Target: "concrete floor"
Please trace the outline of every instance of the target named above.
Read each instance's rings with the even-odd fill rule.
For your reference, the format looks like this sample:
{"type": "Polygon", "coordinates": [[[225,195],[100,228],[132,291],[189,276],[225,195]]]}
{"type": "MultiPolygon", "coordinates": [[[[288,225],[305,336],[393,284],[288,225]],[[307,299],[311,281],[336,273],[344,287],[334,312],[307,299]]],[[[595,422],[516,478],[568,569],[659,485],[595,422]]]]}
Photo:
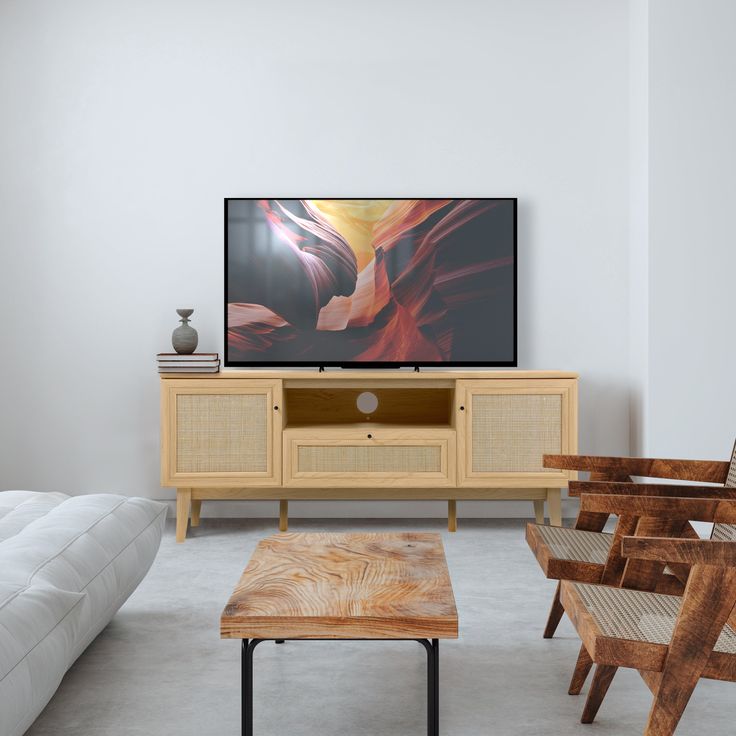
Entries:
{"type": "MultiPolygon", "coordinates": [[[[218,621],[221,610],[258,540],[276,531],[273,520],[204,520],[183,545],[176,545],[170,523],[157,560],[144,582],[103,632],[66,675],[58,692],[26,736],[219,736],[239,734],[239,642],[218,639],[218,621]]],[[[292,530],[442,530],[460,618],[460,640],[441,643],[441,732],[455,736],[544,734],[548,736],[642,734],[651,700],[637,673],[620,670],[593,727],[578,723],[584,700],[565,694],[580,643],[567,619],[553,641],[540,638],[555,583],[544,579],[524,541],[523,522],[503,520],[461,520],[459,533],[447,534],[443,521],[292,520],[292,530]]],[[[257,736],[368,736],[418,736],[426,733],[425,706],[426,661],[423,648],[413,642],[291,642],[281,647],[265,642],[255,652],[255,732],[257,736]]],[[[736,685],[703,680],[698,687],[678,730],[678,736],[701,734],[724,736],[734,733],[736,685]]]]}

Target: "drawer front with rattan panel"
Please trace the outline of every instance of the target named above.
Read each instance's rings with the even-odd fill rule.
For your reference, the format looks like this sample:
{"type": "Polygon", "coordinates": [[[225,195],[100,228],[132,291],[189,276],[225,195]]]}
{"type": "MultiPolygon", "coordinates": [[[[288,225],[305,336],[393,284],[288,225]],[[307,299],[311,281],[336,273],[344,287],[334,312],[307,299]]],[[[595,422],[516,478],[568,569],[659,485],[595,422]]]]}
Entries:
{"type": "Polygon", "coordinates": [[[362,488],[375,486],[411,487],[455,486],[456,451],[455,434],[452,430],[429,430],[414,428],[408,430],[382,429],[363,432],[336,429],[284,430],[284,484],[288,486],[362,488]]]}
{"type": "Polygon", "coordinates": [[[441,449],[438,445],[426,446],[395,446],[389,445],[367,446],[339,446],[335,447],[302,445],[298,447],[298,463],[297,472],[329,473],[342,472],[365,473],[439,473],[442,469],[441,449]]]}
{"type": "Polygon", "coordinates": [[[176,473],[266,473],[268,466],[269,438],[267,395],[263,394],[179,394],[176,398],[176,473]]]}
{"type": "Polygon", "coordinates": [[[558,394],[477,394],[472,397],[471,410],[471,460],[473,473],[491,473],[544,472],[542,461],[543,453],[561,453],[562,409],[562,397],[558,394]]]}

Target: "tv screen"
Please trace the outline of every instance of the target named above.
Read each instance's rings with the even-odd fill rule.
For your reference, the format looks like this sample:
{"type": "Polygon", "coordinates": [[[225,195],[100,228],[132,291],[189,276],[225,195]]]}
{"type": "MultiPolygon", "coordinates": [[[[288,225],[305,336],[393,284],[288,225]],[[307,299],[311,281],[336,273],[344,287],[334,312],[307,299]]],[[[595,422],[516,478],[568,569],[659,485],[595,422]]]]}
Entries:
{"type": "Polygon", "coordinates": [[[483,199],[256,199],[230,198],[225,200],[225,365],[231,366],[333,366],[356,367],[445,366],[516,366],[516,198],[483,199]]]}

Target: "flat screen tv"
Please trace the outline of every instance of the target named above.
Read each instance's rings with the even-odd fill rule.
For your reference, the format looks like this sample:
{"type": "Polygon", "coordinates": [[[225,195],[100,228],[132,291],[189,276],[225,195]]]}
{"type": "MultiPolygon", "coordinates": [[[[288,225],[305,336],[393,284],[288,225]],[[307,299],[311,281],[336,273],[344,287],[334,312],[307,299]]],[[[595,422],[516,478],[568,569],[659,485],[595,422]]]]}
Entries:
{"type": "Polygon", "coordinates": [[[516,366],[517,199],[263,199],[229,198],[225,200],[225,359],[226,366],[331,366],[354,367],[455,366],[516,366]]]}

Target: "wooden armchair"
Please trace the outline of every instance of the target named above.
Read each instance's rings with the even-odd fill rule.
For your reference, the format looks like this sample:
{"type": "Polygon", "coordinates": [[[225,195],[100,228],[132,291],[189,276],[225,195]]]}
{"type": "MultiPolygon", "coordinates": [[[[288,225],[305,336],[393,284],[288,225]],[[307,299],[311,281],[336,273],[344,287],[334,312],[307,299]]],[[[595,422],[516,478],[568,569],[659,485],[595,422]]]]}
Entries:
{"type": "MultiPolygon", "coordinates": [[[[736,600],[736,542],[624,536],[621,551],[629,566],[649,570],[667,565],[684,566],[690,570],[685,593],[681,596],[570,581],[561,582],[561,601],[584,644],[575,672],[581,667],[582,652],[597,666],[581,721],[586,724],[593,721],[619,666],[637,669],[655,697],[644,736],[668,736],[672,735],[700,677],[736,681],[736,623],[733,611],[736,600]]],[[[628,515],[635,500],[637,512],[648,518],[707,521],[736,526],[736,500],[692,498],[659,498],[582,495],[581,511],[628,515]]],[[[575,676],[570,691],[575,690],[575,676]]]]}
{"type": "MultiPolygon", "coordinates": [[[[588,511],[580,509],[574,528],[556,527],[533,524],[527,526],[526,538],[546,577],[552,579],[616,585],[674,593],[681,593],[686,573],[672,566],[655,582],[650,575],[638,581],[633,573],[624,579],[626,561],[621,557],[619,544],[612,550],[614,534],[602,532],[609,518],[609,513],[588,511]]],[[[725,488],[736,488],[736,444],[730,461],[715,461],[552,455],[544,455],[544,467],[590,472],[589,482],[570,481],[568,494],[574,498],[582,493],[611,493],[630,496],[713,497],[714,486],[680,486],[665,484],[632,483],[632,477],[641,477],[716,484],[722,484],[717,497],[732,496],[725,488]]],[[[634,512],[619,518],[618,535],[659,536],[681,536],[694,538],[698,536],[689,524],[668,524],[666,519],[643,519],[634,512]]],[[[544,632],[544,638],[552,638],[564,611],[560,601],[560,587],[558,583],[544,632]]],[[[718,525],[713,539],[736,540],[736,526],[718,525]]]]}

